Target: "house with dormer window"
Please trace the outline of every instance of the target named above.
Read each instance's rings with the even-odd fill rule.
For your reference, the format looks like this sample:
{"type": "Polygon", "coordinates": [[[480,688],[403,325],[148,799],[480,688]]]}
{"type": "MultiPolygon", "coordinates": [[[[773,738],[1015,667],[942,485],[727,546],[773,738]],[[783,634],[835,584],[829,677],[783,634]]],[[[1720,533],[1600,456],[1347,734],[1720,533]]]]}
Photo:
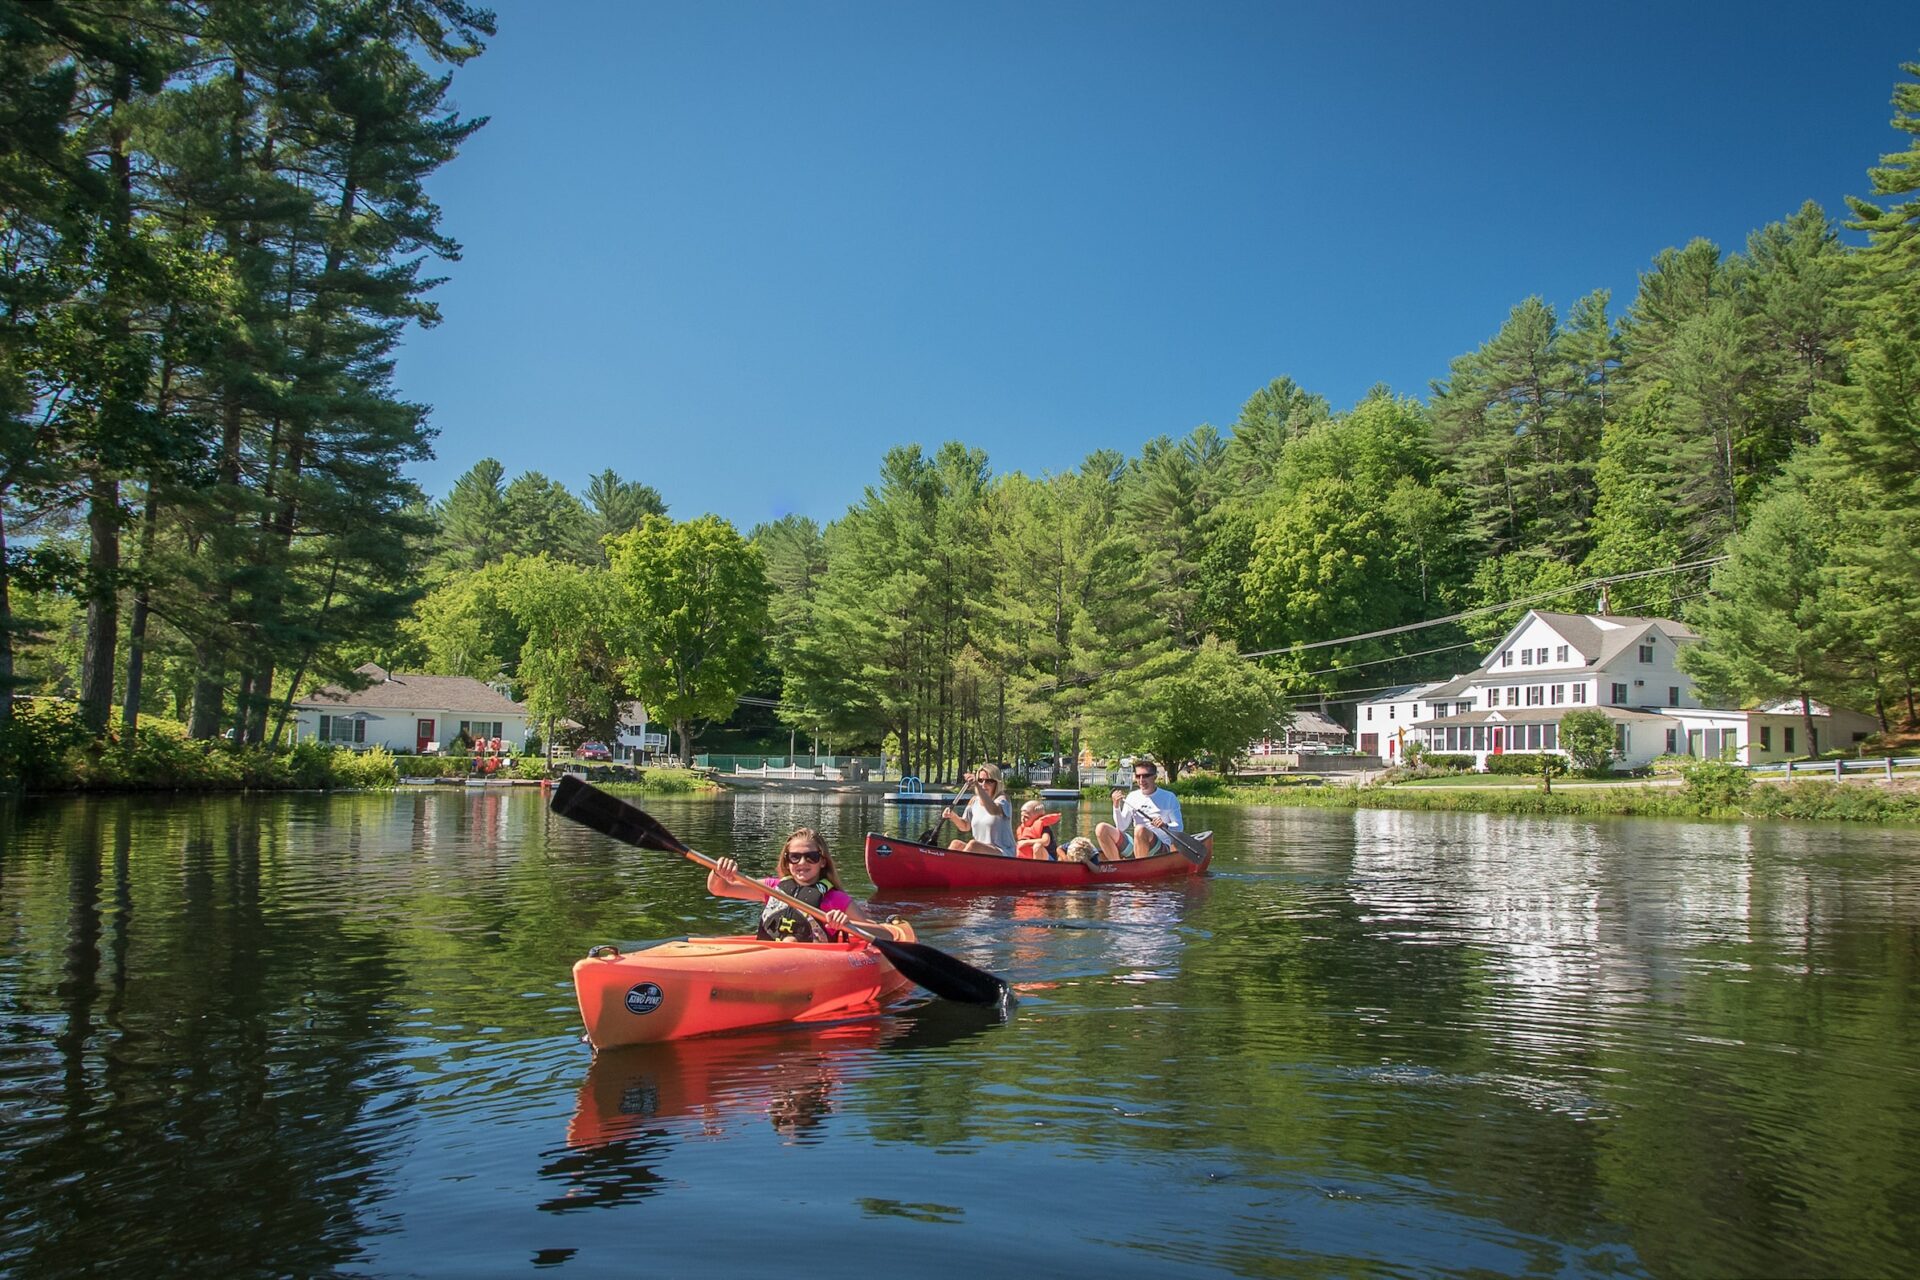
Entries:
{"type": "Polygon", "coordinates": [[[1559,750],[1559,720],[1571,710],[1598,709],[1614,724],[1620,768],[1639,767],[1664,754],[1725,758],[1750,763],[1789,759],[1855,743],[1878,727],[1868,716],[1819,705],[1811,733],[1797,704],[1786,715],[1777,707],[1730,710],[1705,707],[1677,658],[1699,636],[1684,624],[1664,618],[1529,611],[1495,646],[1476,670],[1448,681],[1399,688],[1359,704],[1356,715],[1363,751],[1368,730],[1377,725],[1377,753],[1390,764],[1404,759],[1409,742],[1435,753],[1472,756],[1480,768],[1491,755],[1559,750]],[[1789,736],[1787,719],[1799,726],[1789,736]]]}

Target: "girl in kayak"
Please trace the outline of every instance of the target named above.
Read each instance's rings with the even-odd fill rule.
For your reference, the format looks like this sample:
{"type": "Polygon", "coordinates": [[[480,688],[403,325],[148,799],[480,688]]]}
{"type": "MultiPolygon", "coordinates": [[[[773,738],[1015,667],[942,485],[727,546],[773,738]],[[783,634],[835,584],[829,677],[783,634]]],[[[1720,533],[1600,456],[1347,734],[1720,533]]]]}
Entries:
{"type": "MultiPolygon", "coordinates": [[[[839,941],[848,936],[840,929],[850,920],[886,928],[870,918],[861,905],[839,886],[839,875],[822,839],[812,827],[799,827],[786,839],[778,857],[775,876],[761,881],[826,912],[834,927],[830,928],[776,899],[766,898],[756,935],[765,940],[816,942],[839,941]]],[[[736,860],[722,856],[708,877],[707,890],[718,897],[749,900],[763,899],[749,880],[739,874],[736,860]]]]}

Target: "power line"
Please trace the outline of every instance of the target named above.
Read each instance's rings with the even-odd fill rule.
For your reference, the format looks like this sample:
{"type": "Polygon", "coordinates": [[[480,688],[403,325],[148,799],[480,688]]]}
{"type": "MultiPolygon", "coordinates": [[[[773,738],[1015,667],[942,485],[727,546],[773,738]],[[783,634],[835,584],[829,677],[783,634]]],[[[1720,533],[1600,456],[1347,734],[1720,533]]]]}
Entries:
{"type": "Polygon", "coordinates": [[[1260,658],[1360,642],[1462,621],[1472,618],[1551,600],[1600,586],[1695,570],[1723,562],[1727,557],[1722,555],[1656,569],[1596,577],[1560,588],[1494,605],[1482,606],[1437,618],[1343,637],[1242,654],[1243,658],[1260,658]]]}

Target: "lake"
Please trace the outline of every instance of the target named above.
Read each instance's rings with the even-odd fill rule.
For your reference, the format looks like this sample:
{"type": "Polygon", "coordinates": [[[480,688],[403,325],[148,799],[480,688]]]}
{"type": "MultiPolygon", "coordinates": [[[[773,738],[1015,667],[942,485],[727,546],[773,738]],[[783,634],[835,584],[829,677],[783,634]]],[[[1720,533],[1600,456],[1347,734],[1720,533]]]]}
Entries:
{"type": "MultiPolygon", "coordinates": [[[[920,998],[869,1022],[728,1036],[593,1056],[581,1041],[568,968],[593,945],[750,930],[755,907],[708,898],[698,867],[622,847],[548,814],[538,793],[435,789],[393,795],[31,800],[0,809],[0,1268],[18,1275],[141,1274],[601,1275],[796,1274],[1209,1276],[1914,1274],[1920,1251],[1920,831],[1188,805],[1190,823],[1217,831],[1214,872],[1193,884],[1050,894],[890,897],[927,941],[1017,982],[1022,997],[1006,1017],[920,998]]],[[[746,796],[644,802],[692,845],[762,869],[793,825],[817,825],[857,892],[863,830],[918,830],[928,818],[841,798],[746,796]]]]}

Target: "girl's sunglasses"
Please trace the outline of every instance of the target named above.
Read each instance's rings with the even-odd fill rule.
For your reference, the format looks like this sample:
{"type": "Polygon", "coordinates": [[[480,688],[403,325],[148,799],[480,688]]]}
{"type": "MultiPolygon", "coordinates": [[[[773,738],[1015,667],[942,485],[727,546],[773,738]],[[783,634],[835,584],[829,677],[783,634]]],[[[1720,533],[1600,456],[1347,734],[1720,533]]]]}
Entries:
{"type": "Polygon", "coordinates": [[[817,850],[805,850],[803,851],[787,851],[785,855],[789,864],[798,863],[821,863],[824,859],[824,854],[817,850]]]}

